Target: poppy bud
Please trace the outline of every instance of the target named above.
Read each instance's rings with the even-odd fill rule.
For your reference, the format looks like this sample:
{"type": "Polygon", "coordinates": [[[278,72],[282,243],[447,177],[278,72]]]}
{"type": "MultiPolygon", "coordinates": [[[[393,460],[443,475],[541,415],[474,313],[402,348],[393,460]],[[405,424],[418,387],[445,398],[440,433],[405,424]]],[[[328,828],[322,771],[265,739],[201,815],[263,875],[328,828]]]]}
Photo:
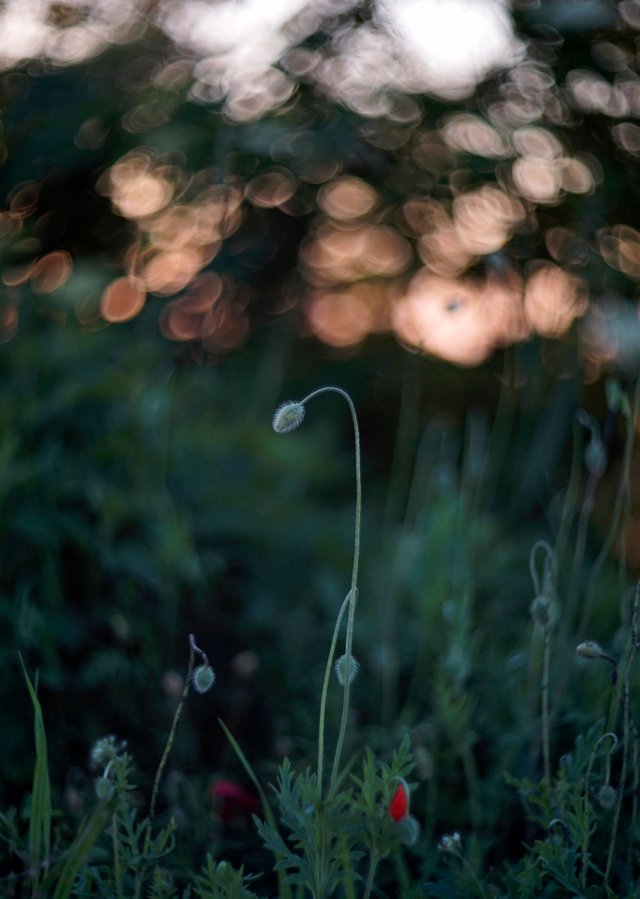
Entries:
{"type": "Polygon", "coordinates": [[[609,784],[605,784],[600,789],[598,793],[598,802],[603,809],[608,810],[612,808],[615,804],[617,796],[616,790],[609,784]]]}
{"type": "Polygon", "coordinates": [[[215,673],[210,665],[205,664],[196,668],[193,674],[193,685],[197,692],[203,694],[207,692],[213,685],[215,681],[215,673]]]}
{"type": "Polygon", "coordinates": [[[404,845],[411,846],[415,845],[420,835],[420,826],[417,820],[412,815],[408,815],[396,824],[396,832],[400,840],[404,845]]]}
{"type": "Polygon", "coordinates": [[[297,428],[303,421],[305,414],[305,407],[300,403],[292,401],[288,401],[280,405],[275,411],[272,422],[273,430],[277,433],[287,433],[297,428]]]}
{"type": "Polygon", "coordinates": [[[605,654],[600,645],[594,641],[586,641],[579,644],[576,648],[576,654],[583,658],[590,660],[593,660],[605,657],[605,654]]]}
{"type": "Polygon", "coordinates": [[[388,808],[389,813],[393,821],[397,823],[401,821],[408,816],[409,810],[409,791],[406,782],[398,777],[398,784],[392,798],[388,808]]]}
{"type": "Polygon", "coordinates": [[[347,681],[351,684],[355,679],[358,673],[360,665],[355,657],[344,654],[335,662],[335,670],[336,676],[341,686],[344,686],[347,681]]]}

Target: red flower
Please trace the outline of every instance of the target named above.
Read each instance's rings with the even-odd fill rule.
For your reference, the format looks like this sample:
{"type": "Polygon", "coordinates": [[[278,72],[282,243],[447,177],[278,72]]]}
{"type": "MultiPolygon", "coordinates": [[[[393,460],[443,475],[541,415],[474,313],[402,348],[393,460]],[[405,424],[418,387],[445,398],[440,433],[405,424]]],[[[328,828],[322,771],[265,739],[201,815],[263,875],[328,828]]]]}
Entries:
{"type": "Polygon", "coordinates": [[[221,820],[226,823],[239,818],[245,817],[258,810],[259,804],[258,799],[241,785],[229,780],[221,780],[212,784],[209,791],[211,798],[217,801],[221,820]]]}
{"type": "Polygon", "coordinates": [[[389,813],[393,821],[397,823],[401,821],[408,816],[409,810],[409,793],[407,785],[403,780],[399,780],[398,785],[394,793],[388,808],[389,813]]]}

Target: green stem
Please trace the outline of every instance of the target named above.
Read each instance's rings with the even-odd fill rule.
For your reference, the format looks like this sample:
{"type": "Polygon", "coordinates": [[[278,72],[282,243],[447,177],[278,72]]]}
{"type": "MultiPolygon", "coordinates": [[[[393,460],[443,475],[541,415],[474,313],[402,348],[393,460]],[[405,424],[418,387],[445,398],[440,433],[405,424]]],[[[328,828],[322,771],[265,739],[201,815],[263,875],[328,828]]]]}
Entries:
{"type": "Polygon", "coordinates": [[[610,759],[617,746],[618,742],[616,735],[612,732],[607,732],[598,739],[595,744],[589,758],[584,785],[584,794],[582,814],[581,857],[581,888],[585,892],[587,878],[589,859],[588,846],[589,848],[591,817],[591,805],[589,797],[589,791],[591,775],[597,751],[602,743],[606,740],[612,740],[612,745],[607,754],[605,783],[609,784],[610,770],[610,759]]]}
{"type": "Polygon", "coordinates": [[[633,402],[633,410],[627,422],[627,430],[625,440],[621,475],[615,499],[612,520],[603,544],[590,572],[587,588],[582,606],[582,611],[578,633],[577,642],[581,642],[586,632],[599,573],[612,547],[617,536],[623,535],[624,523],[624,512],[629,490],[630,467],[632,458],[635,439],[635,425],[640,399],[640,379],[636,385],[633,402]]]}
{"type": "Polygon", "coordinates": [[[160,784],[168,759],[173,747],[177,728],[190,688],[194,666],[195,654],[197,650],[192,634],[189,639],[190,647],[187,674],[180,701],[176,709],[167,741],[156,774],[154,781],[148,815],[142,861],[136,880],[134,895],[134,899],[139,899],[149,863],[148,854],[151,844],[151,835],[152,825],[155,817],[156,807],[160,784]]]}
{"type": "Polygon", "coordinates": [[[122,884],[122,875],[119,852],[117,834],[117,817],[115,812],[112,817],[112,837],[114,864],[114,882],[116,891],[117,899],[123,899],[122,884]]]}
{"type": "Polygon", "coordinates": [[[328,691],[339,632],[346,608],[351,596],[350,592],[343,602],[336,621],[326,665],[321,697],[318,734],[318,774],[317,781],[320,799],[322,796],[322,791],[324,764],[324,737],[327,699],[328,691]]]}
{"type": "Polygon", "coordinates": [[[542,707],[542,740],[544,771],[545,782],[550,786],[551,782],[550,737],[549,691],[550,673],[550,649],[551,637],[550,635],[551,627],[548,622],[544,628],[543,668],[541,697],[542,707]]]}
{"type": "Polygon", "coordinates": [[[630,638],[630,645],[623,678],[623,740],[621,769],[620,769],[617,800],[612,824],[608,855],[603,884],[607,885],[613,861],[617,833],[626,783],[629,748],[629,739],[631,727],[630,708],[630,681],[632,669],[638,647],[638,630],[640,607],[640,579],[636,584],[631,621],[630,638]]]}
{"type": "Polygon", "coordinates": [[[367,878],[363,899],[370,899],[370,897],[373,886],[375,875],[379,861],[379,854],[374,850],[371,854],[367,878]]]}
{"type": "MultiPolygon", "coordinates": [[[[349,608],[345,646],[345,653],[347,660],[351,661],[352,655],[353,634],[357,599],[357,581],[359,561],[362,506],[361,463],[360,440],[359,429],[356,411],[353,402],[348,394],[340,388],[333,386],[328,386],[317,389],[300,401],[300,405],[304,405],[317,396],[326,392],[332,392],[341,396],[348,404],[352,419],[354,431],[355,454],[356,499],[354,538],[354,550],[351,583],[349,594],[349,608]]],[[[350,677],[346,677],[344,686],[342,714],[330,781],[329,796],[333,795],[335,791],[339,766],[344,744],[348,720],[350,693],[350,677]]]]}

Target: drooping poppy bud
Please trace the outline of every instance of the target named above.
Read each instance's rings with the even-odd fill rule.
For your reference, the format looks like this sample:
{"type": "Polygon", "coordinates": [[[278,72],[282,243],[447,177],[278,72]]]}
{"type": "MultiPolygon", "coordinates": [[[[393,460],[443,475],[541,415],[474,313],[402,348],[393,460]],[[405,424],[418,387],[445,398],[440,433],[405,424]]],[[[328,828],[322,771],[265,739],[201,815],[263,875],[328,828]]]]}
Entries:
{"type": "Polygon", "coordinates": [[[295,430],[302,422],[305,415],[305,408],[303,404],[293,401],[287,401],[280,405],[274,413],[272,422],[273,430],[277,433],[283,434],[295,430]]]}
{"type": "Polygon", "coordinates": [[[389,813],[393,821],[397,823],[401,821],[408,816],[409,810],[409,791],[407,785],[404,780],[398,778],[398,784],[392,798],[388,808],[389,813]]]}

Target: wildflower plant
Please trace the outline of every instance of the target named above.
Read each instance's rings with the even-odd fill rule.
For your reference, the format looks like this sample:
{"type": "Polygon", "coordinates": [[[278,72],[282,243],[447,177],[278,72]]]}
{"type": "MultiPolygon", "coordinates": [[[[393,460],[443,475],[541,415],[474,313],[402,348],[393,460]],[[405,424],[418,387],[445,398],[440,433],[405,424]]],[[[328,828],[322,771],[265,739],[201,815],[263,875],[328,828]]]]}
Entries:
{"type": "Polygon", "coordinates": [[[318,787],[322,793],[324,768],[324,738],[326,705],[330,673],[333,663],[336,643],[346,604],[348,612],[344,655],[339,659],[336,673],[343,689],[343,701],[339,732],[334,756],[329,788],[330,797],[335,792],[340,762],[347,728],[351,685],[359,666],[352,654],[355,614],[358,595],[357,585],[360,551],[362,504],[361,453],[358,420],[354,404],[348,393],[338,387],[328,386],[315,390],[300,401],[291,401],[281,404],[274,414],[272,423],[274,432],[281,434],[289,433],[301,425],[305,417],[306,405],[314,398],[324,393],[330,392],[341,396],[348,405],[354,429],[356,497],[353,559],[350,589],[339,613],[329,654],[321,696],[318,738],[318,787]]]}
{"type": "Polygon", "coordinates": [[[330,897],[341,883],[347,896],[355,896],[355,881],[365,878],[363,897],[367,899],[372,893],[379,862],[400,844],[413,845],[419,837],[419,824],[409,813],[409,787],[405,779],[413,766],[409,738],[405,739],[389,764],[377,760],[370,749],[365,750],[361,777],[340,768],[349,714],[350,689],[360,667],[353,653],[355,614],[358,597],[358,576],[362,507],[360,436],[355,407],[349,395],[338,387],[322,387],[300,401],[283,403],[273,416],[273,429],[280,434],[290,433],[303,422],[307,404],[320,394],[331,392],[341,396],[348,405],[354,428],[356,495],[353,561],[350,588],[338,612],[326,664],[320,699],[317,770],[296,774],[288,758],[282,765],[275,790],[280,820],[285,838],[273,821],[255,821],[265,844],[276,856],[276,870],[287,871],[286,882],[306,887],[315,899],[330,897]],[[332,670],[343,692],[341,717],[328,787],[325,792],[324,778],[326,709],[332,670]],[[334,663],[341,627],[346,613],[347,619],[344,651],[334,663]],[[366,856],[366,875],[360,872],[366,856]]]}

